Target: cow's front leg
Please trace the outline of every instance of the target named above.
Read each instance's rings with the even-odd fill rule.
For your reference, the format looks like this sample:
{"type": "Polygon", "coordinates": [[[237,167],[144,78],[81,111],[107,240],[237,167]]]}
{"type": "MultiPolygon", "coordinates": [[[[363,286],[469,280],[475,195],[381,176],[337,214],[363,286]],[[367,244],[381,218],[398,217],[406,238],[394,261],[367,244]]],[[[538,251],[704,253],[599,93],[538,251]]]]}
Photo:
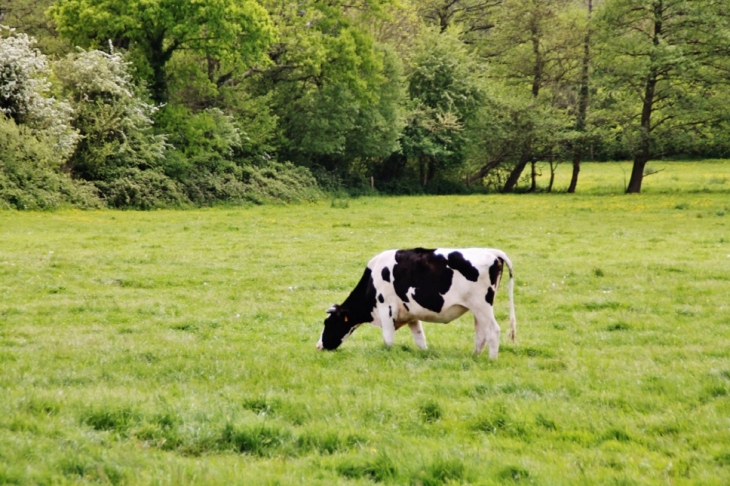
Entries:
{"type": "Polygon", "coordinates": [[[395,332],[395,323],[392,315],[392,311],[390,307],[385,306],[379,309],[378,314],[380,321],[381,325],[384,344],[388,347],[392,346],[394,342],[395,332]]]}
{"type": "Polygon", "coordinates": [[[427,349],[427,344],[424,330],[420,321],[419,320],[415,320],[408,323],[410,329],[415,343],[420,349],[425,350],[427,349]]]}

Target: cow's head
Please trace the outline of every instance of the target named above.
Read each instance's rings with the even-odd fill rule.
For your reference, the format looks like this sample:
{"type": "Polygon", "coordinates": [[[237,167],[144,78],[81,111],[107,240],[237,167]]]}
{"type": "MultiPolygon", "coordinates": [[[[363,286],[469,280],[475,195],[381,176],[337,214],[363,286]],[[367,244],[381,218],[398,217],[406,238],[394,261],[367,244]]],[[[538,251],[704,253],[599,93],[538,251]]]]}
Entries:
{"type": "Polygon", "coordinates": [[[329,315],[324,321],[324,329],[317,345],[318,350],[336,350],[359,325],[354,323],[349,314],[348,310],[338,305],[334,305],[326,311],[329,315]]]}

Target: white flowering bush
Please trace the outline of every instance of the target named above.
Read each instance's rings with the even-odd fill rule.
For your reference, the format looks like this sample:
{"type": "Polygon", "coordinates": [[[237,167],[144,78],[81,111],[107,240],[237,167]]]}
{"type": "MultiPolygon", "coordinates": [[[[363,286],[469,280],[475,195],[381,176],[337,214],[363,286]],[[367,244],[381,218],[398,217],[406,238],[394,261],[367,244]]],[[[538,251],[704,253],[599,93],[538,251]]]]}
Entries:
{"type": "Polygon", "coordinates": [[[142,99],[141,94],[130,73],[130,64],[126,62],[122,54],[113,52],[111,54],[96,50],[80,50],[55,63],[54,70],[64,95],[70,102],[73,108],[72,125],[78,130],[82,137],[67,166],[74,176],[88,180],[109,182],[132,168],[144,170],[155,169],[161,165],[166,147],[165,136],[154,134],[152,116],[157,108],[142,99]]]}
{"type": "Polygon", "coordinates": [[[79,138],[78,134],[70,125],[72,111],[70,105],[51,96],[51,85],[48,79],[50,69],[46,56],[34,48],[35,40],[25,34],[14,32],[10,29],[0,26],[9,35],[0,37],[0,112],[14,120],[18,124],[27,126],[38,139],[51,144],[54,149],[56,163],[61,164],[73,151],[79,138]]]}

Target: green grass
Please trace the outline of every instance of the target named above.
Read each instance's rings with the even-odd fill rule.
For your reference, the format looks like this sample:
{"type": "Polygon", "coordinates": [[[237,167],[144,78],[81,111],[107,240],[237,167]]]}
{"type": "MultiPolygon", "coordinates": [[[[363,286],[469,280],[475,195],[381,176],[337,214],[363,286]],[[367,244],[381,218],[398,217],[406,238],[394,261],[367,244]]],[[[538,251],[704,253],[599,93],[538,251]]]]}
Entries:
{"type": "MultiPolygon", "coordinates": [[[[70,210],[47,213],[0,212],[0,484],[366,484],[374,482],[424,484],[729,484],[730,474],[730,183],[709,183],[730,173],[730,163],[679,164],[647,178],[642,196],[614,195],[597,181],[621,181],[614,164],[586,164],[581,194],[350,199],[345,205],[332,203],[178,211],[131,212],[70,210]],[[510,254],[516,269],[517,344],[508,343],[504,332],[498,361],[472,356],[473,322],[466,316],[449,325],[425,324],[430,350],[419,352],[407,331],[397,332],[395,347],[384,349],[378,328],[362,327],[335,353],[315,350],[327,307],[346,298],[371,255],[388,248],[415,246],[495,246],[510,254]]],[[[503,291],[496,300],[497,319],[507,327],[507,295],[503,291]]]]}

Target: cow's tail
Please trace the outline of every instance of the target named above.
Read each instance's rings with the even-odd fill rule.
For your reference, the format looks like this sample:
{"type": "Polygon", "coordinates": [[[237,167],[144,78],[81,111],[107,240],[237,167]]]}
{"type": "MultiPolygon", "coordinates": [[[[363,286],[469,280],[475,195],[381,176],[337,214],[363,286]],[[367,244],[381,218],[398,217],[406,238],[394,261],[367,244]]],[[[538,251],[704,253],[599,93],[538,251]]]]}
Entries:
{"type": "Polygon", "coordinates": [[[516,337],[516,316],[514,302],[514,285],[513,268],[512,263],[508,256],[503,251],[498,251],[497,256],[503,260],[509,271],[509,284],[508,288],[510,312],[510,332],[509,334],[510,340],[514,342],[516,337]]]}

